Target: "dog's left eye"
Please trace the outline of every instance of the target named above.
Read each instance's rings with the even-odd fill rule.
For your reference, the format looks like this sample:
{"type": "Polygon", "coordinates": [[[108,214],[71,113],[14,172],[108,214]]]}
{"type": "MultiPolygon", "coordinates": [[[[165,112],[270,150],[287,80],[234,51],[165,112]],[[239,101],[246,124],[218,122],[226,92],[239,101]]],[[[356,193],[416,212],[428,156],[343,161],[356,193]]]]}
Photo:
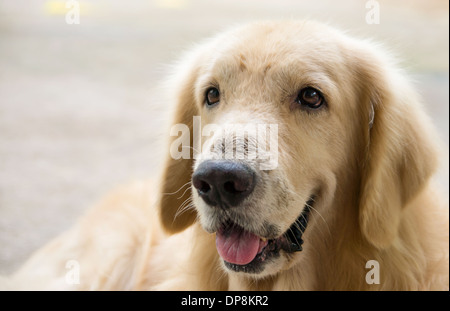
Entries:
{"type": "Polygon", "coordinates": [[[210,87],[206,92],[206,103],[208,106],[212,106],[220,102],[220,93],[218,89],[214,87],[210,87]]]}
{"type": "Polygon", "coordinates": [[[320,91],[317,90],[311,87],[306,87],[300,91],[298,96],[297,98],[297,102],[301,105],[306,106],[309,108],[313,109],[317,109],[321,107],[324,103],[325,102],[323,96],[320,91]]]}

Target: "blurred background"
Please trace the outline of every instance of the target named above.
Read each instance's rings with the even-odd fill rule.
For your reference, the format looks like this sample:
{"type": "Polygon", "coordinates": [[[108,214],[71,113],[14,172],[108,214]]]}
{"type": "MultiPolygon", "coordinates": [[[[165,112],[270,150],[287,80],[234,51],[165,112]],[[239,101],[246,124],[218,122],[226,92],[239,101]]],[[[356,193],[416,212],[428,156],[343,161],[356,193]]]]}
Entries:
{"type": "Polygon", "coordinates": [[[105,193],[117,186],[138,179],[152,178],[159,167],[158,155],[167,136],[164,127],[168,104],[161,100],[159,84],[164,78],[168,64],[176,60],[182,52],[200,40],[237,24],[260,19],[313,19],[330,23],[360,38],[371,38],[384,44],[400,56],[403,66],[411,76],[442,138],[447,156],[437,179],[448,189],[449,99],[449,0],[379,0],[379,24],[366,23],[366,16],[372,8],[366,8],[367,0],[318,0],[310,1],[286,0],[76,0],[80,7],[79,24],[71,24],[73,7],[65,8],[72,1],[16,0],[0,0],[0,274],[10,274],[35,250],[71,225],[105,193]]]}

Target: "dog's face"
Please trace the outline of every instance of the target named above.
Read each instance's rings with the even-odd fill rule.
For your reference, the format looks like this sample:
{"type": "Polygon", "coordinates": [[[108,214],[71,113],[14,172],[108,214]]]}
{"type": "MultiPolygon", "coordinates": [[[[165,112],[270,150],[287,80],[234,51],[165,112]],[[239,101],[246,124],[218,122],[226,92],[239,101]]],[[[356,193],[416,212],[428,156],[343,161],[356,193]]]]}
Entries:
{"type": "Polygon", "coordinates": [[[357,107],[348,84],[352,80],[343,69],[341,75],[329,74],[347,64],[335,42],[324,39],[322,35],[300,30],[280,33],[280,29],[268,27],[255,27],[239,33],[239,40],[228,42],[225,37],[223,43],[213,46],[203,61],[195,86],[196,105],[201,117],[203,129],[213,123],[221,127],[203,139],[200,157],[195,161],[193,179],[193,201],[205,231],[217,233],[217,248],[227,268],[233,271],[265,275],[275,272],[301,248],[301,234],[305,229],[308,208],[314,213],[326,199],[333,196],[337,171],[347,162],[346,153],[351,147],[349,130],[346,126],[357,107]],[[237,130],[239,126],[255,129],[245,132],[237,130]],[[257,151],[250,157],[248,149],[257,151]]]}
{"type": "MultiPolygon", "coordinates": [[[[301,256],[303,238],[307,241],[309,232],[321,229],[337,212],[333,203],[336,189],[348,179],[362,179],[370,175],[362,172],[373,123],[375,97],[390,96],[372,88],[380,84],[376,70],[368,72],[367,67],[377,67],[367,61],[359,46],[336,31],[313,23],[294,23],[261,23],[248,26],[223,35],[208,43],[199,50],[182,80],[178,103],[186,106],[178,109],[176,120],[189,126],[198,135],[190,140],[196,153],[194,161],[170,160],[169,166],[174,174],[165,176],[171,186],[167,193],[178,191],[186,179],[179,172],[184,172],[192,182],[192,206],[197,210],[178,210],[190,197],[178,196],[178,201],[163,198],[163,205],[173,204],[176,208],[162,210],[163,222],[177,224],[173,231],[179,231],[198,216],[200,223],[207,232],[216,234],[216,247],[226,269],[233,273],[250,274],[257,277],[273,274],[295,263],[301,256]],[[198,128],[194,128],[192,116],[199,116],[198,128]]],[[[353,192],[364,191],[357,185],[353,192]]]]}

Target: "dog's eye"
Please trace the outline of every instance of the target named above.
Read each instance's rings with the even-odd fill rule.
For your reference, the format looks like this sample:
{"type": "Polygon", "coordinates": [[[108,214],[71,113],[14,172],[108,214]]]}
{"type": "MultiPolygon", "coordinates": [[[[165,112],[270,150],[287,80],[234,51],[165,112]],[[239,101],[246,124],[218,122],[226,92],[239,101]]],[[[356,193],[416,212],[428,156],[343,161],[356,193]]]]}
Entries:
{"type": "Polygon", "coordinates": [[[321,93],[317,90],[311,87],[306,87],[300,91],[298,96],[297,98],[297,102],[302,105],[312,109],[317,109],[323,105],[324,101],[324,99],[321,93]]]}
{"type": "Polygon", "coordinates": [[[216,104],[220,101],[220,93],[218,89],[214,87],[210,87],[206,92],[206,103],[208,106],[212,106],[216,104]]]}

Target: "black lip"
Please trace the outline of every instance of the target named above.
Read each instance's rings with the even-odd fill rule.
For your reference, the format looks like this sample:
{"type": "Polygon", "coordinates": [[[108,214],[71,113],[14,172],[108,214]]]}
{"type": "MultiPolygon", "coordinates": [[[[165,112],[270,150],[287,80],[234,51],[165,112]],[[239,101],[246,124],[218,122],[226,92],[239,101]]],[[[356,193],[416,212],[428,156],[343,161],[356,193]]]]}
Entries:
{"type": "Polygon", "coordinates": [[[309,216],[310,211],[314,203],[315,197],[313,194],[310,198],[305,205],[301,214],[297,219],[285,233],[286,241],[287,243],[283,246],[283,250],[287,252],[295,252],[303,250],[302,246],[304,242],[302,236],[306,229],[308,224],[309,216]]]}
{"type": "Polygon", "coordinates": [[[240,265],[231,263],[224,260],[225,266],[232,271],[250,273],[256,274],[262,272],[266,263],[280,256],[280,249],[288,253],[292,253],[302,251],[302,244],[304,243],[302,236],[306,229],[310,211],[314,203],[315,197],[313,194],[305,205],[300,215],[287,231],[282,235],[279,238],[268,240],[268,245],[249,263],[245,265],[240,265]]]}

